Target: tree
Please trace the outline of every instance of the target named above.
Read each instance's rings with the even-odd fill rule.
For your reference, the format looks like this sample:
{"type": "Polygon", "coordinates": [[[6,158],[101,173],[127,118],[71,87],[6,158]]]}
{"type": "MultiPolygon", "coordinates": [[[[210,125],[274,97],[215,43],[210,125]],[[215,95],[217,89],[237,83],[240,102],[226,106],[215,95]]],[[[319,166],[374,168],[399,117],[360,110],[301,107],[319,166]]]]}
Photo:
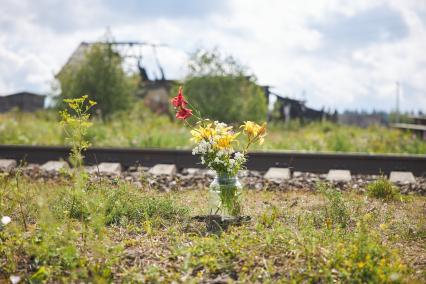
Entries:
{"type": "Polygon", "coordinates": [[[83,60],[78,64],[67,66],[64,69],[58,76],[61,89],[61,93],[59,97],[58,106],[63,107],[63,99],[69,99],[78,98],[86,94],[90,100],[97,101],[96,111],[100,112],[102,118],[107,118],[116,111],[125,109],[130,106],[131,100],[136,87],[135,83],[127,76],[122,67],[122,57],[112,49],[111,45],[104,43],[98,43],[90,46],[83,60]]]}
{"type": "Polygon", "coordinates": [[[245,68],[236,62],[234,58],[230,56],[223,58],[216,49],[212,51],[197,51],[192,56],[189,65],[190,72],[185,81],[184,90],[185,94],[188,98],[203,115],[211,119],[227,122],[241,122],[246,120],[263,121],[266,119],[267,107],[266,98],[263,89],[257,85],[254,77],[245,75],[247,72],[245,68]]]}

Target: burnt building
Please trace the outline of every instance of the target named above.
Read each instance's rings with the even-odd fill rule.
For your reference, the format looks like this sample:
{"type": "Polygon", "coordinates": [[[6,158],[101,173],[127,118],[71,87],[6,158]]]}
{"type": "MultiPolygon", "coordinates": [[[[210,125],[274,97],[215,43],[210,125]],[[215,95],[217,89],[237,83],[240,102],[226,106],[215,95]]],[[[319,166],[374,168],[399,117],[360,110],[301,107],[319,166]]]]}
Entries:
{"type": "Polygon", "coordinates": [[[44,108],[45,96],[29,92],[21,92],[5,96],[0,96],[0,112],[5,112],[9,111],[13,109],[18,109],[25,112],[31,112],[39,110],[44,108]]]}
{"type": "Polygon", "coordinates": [[[288,98],[275,93],[269,92],[269,95],[275,95],[277,99],[274,105],[274,109],[272,115],[272,119],[282,120],[287,122],[294,119],[297,119],[303,123],[311,121],[319,121],[324,120],[337,121],[337,112],[331,113],[327,112],[324,110],[318,110],[307,107],[305,101],[288,98]]]}

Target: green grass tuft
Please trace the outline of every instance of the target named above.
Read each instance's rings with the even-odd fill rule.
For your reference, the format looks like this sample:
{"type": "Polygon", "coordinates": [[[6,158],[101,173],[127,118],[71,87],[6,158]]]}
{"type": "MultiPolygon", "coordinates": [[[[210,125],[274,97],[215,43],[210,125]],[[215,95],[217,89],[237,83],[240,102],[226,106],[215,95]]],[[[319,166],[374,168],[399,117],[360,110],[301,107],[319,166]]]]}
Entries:
{"type": "Polygon", "coordinates": [[[379,179],[371,183],[367,186],[367,192],[368,196],[375,198],[377,198],[389,201],[391,200],[395,200],[399,199],[400,194],[398,188],[391,183],[386,177],[382,176],[379,179]]]}
{"type": "Polygon", "coordinates": [[[105,219],[106,224],[121,224],[129,222],[134,222],[140,224],[147,220],[159,218],[165,220],[177,221],[188,215],[189,211],[188,207],[178,206],[171,198],[159,197],[147,197],[134,190],[122,187],[116,190],[114,190],[107,196],[105,212],[106,220],[105,219]]]}
{"type": "Polygon", "coordinates": [[[326,199],[326,203],[323,208],[323,212],[322,216],[323,222],[328,226],[339,226],[342,228],[346,228],[350,221],[350,214],[346,202],[343,197],[342,193],[336,189],[326,184],[317,184],[317,190],[323,194],[326,199]]]}

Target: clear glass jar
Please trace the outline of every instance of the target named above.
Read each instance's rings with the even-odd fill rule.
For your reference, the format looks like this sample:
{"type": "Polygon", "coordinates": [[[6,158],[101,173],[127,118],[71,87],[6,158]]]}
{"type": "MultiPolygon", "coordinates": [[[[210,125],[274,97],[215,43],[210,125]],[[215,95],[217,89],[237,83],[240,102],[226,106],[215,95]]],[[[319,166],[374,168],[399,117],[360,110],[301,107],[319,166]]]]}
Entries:
{"type": "Polygon", "coordinates": [[[233,217],[238,216],[242,214],[242,201],[241,203],[242,195],[242,186],[237,176],[221,175],[216,175],[209,187],[209,203],[208,210],[210,215],[219,215],[223,217],[233,217]]]}

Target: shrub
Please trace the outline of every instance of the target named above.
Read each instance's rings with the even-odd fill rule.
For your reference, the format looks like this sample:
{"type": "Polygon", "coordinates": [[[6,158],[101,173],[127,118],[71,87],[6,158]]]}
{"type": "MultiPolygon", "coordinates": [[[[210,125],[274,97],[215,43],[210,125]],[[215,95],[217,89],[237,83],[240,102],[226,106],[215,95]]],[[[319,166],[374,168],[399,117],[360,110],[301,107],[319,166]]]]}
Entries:
{"type": "Polygon", "coordinates": [[[132,94],[136,90],[136,86],[130,78],[125,73],[122,67],[122,59],[119,54],[112,50],[111,45],[102,43],[92,45],[86,53],[83,61],[76,64],[67,66],[58,76],[61,89],[61,93],[59,97],[58,105],[61,109],[64,105],[61,100],[76,98],[82,95],[88,95],[89,99],[99,102],[96,109],[100,111],[103,118],[106,118],[116,111],[129,108],[132,94]]]}
{"type": "Polygon", "coordinates": [[[267,111],[266,97],[262,88],[257,85],[253,76],[246,76],[244,68],[237,64],[232,57],[222,58],[216,50],[211,52],[198,52],[194,54],[190,66],[191,72],[185,81],[185,93],[190,101],[194,103],[195,108],[200,111],[202,115],[211,119],[226,122],[241,122],[246,120],[250,120],[259,122],[265,120],[267,111]]]}
{"type": "Polygon", "coordinates": [[[379,179],[371,183],[367,186],[367,192],[368,196],[385,200],[394,200],[398,198],[399,196],[399,191],[397,187],[395,186],[388,180],[383,176],[382,175],[379,179]]]}

